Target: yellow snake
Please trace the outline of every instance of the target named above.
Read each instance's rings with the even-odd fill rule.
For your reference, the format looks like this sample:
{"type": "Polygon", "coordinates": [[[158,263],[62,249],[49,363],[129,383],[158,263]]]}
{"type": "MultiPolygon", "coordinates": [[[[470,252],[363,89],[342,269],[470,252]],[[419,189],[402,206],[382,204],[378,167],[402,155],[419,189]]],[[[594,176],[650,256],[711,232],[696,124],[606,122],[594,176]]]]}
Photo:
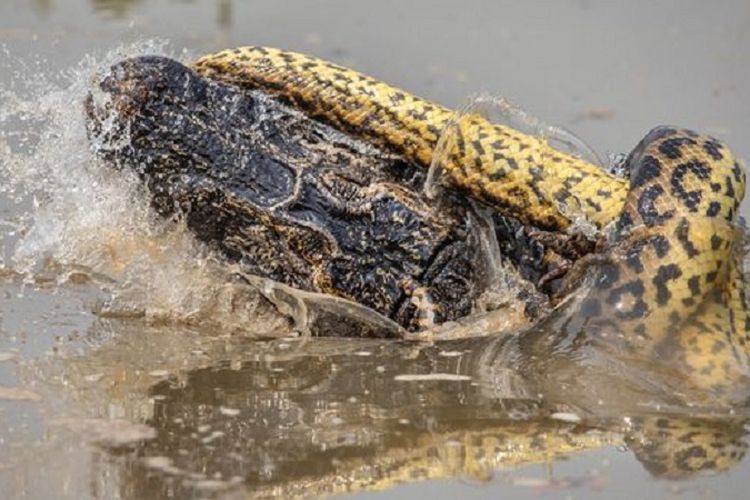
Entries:
{"type": "Polygon", "coordinates": [[[664,127],[653,130],[629,156],[630,180],[621,179],[580,158],[552,148],[546,140],[488,120],[477,114],[460,114],[339,65],[297,53],[262,47],[243,47],[201,57],[193,66],[195,71],[211,79],[268,92],[314,117],[429,168],[442,134],[448,129],[451,138],[440,152],[440,168],[452,185],[504,214],[545,230],[565,231],[575,218],[583,218],[601,229],[616,222],[614,236],[607,244],[608,263],[600,264],[590,291],[579,304],[581,320],[590,328],[611,326],[626,334],[628,348],[643,347],[660,357],[671,357],[687,368],[694,382],[703,388],[724,388],[740,380],[747,382],[750,371],[750,322],[748,318],[742,264],[742,239],[735,220],[745,189],[745,172],[739,160],[720,141],[691,131],[664,127]],[[666,346],[679,346],[677,354],[666,346]]]}

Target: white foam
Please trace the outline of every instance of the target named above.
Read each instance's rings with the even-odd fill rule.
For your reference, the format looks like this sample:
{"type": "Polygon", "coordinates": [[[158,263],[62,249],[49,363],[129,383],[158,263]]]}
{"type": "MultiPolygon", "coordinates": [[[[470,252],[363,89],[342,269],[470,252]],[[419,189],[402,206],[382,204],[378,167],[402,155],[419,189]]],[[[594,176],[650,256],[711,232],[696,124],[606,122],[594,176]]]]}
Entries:
{"type": "MultiPolygon", "coordinates": [[[[0,65],[10,69],[11,81],[0,90],[0,269],[24,276],[31,284],[42,271],[58,270],[58,282],[73,269],[84,273],[109,293],[110,300],[94,308],[101,314],[111,316],[138,316],[154,321],[201,323],[215,323],[223,328],[242,329],[251,324],[255,332],[267,334],[285,326],[277,314],[268,316],[268,324],[261,319],[260,300],[252,288],[232,280],[233,271],[203,249],[179,222],[166,222],[152,213],[146,194],[132,174],[115,170],[102,162],[92,150],[106,146],[87,137],[83,102],[89,92],[114,63],[131,56],[150,54],[178,58],[164,41],[148,40],[116,48],[98,56],[86,56],[78,65],[65,71],[44,73],[42,64],[34,64],[32,74],[27,62],[7,57],[0,65]]],[[[129,138],[121,136],[109,139],[125,141],[129,138]]],[[[106,98],[94,92],[95,99],[106,98]]]]}

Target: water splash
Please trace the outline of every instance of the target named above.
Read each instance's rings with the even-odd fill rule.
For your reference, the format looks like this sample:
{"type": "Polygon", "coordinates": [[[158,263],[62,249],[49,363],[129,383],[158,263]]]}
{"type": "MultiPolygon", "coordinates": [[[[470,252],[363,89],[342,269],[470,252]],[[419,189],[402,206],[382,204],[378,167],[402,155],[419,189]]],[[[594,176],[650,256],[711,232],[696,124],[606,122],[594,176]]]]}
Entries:
{"type": "MultiPolygon", "coordinates": [[[[56,286],[93,281],[105,294],[105,299],[93,308],[103,316],[136,316],[159,322],[211,323],[223,330],[245,330],[252,324],[252,334],[267,335],[290,330],[288,322],[251,286],[236,278],[233,272],[198,245],[179,221],[165,221],[152,213],[144,189],[131,173],[106,168],[93,152],[100,144],[87,138],[83,102],[93,86],[112,65],[123,58],[148,53],[180,59],[164,40],[148,40],[118,47],[99,56],[87,56],[76,66],[58,73],[45,71],[43,62],[30,63],[14,59],[6,52],[4,61],[0,63],[11,77],[0,89],[0,275],[14,275],[31,284],[52,281],[56,286]]],[[[127,135],[115,139],[127,142],[127,135]]]]}

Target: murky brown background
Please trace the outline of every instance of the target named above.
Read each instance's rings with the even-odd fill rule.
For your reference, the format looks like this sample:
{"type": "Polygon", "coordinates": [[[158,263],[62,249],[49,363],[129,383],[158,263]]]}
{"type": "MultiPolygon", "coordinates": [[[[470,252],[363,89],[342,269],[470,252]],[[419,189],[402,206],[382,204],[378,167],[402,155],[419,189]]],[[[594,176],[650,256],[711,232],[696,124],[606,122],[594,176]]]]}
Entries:
{"type": "MultiPolygon", "coordinates": [[[[327,473],[325,448],[345,450],[342,456],[381,457],[398,443],[418,449],[421,436],[471,428],[473,419],[491,419],[529,409],[492,406],[498,401],[460,381],[439,382],[456,401],[440,399],[441,390],[394,387],[393,374],[413,368],[415,358],[380,346],[336,344],[258,346],[246,341],[215,339],[218,333],[102,320],[91,314],[90,302],[99,292],[92,286],[51,291],[0,280],[0,386],[28,389],[0,399],[0,498],[139,498],[252,494],[256,483],[241,487],[242,477],[293,477],[309,470],[310,479],[327,473]],[[146,457],[170,457],[171,462],[139,460],[127,446],[113,452],[82,444],[94,435],[117,436],[127,442],[149,434],[143,427],[105,428],[91,416],[150,422],[162,433],[153,444],[136,452],[146,457]],[[79,358],[59,362],[56,352],[79,358]],[[286,457],[292,470],[278,472],[286,457]],[[348,377],[331,375],[343,369],[348,377]]],[[[352,67],[444,104],[458,107],[469,96],[482,90],[503,95],[546,122],[568,127],[602,153],[628,151],[653,125],[673,124],[704,130],[726,140],[741,157],[750,158],[750,3],[743,0],[718,2],[668,1],[597,2],[586,0],[547,2],[474,1],[421,1],[59,0],[0,0],[0,40],[10,57],[30,60],[29,76],[40,70],[32,61],[44,60],[44,71],[69,68],[88,54],[101,55],[122,42],[161,37],[195,55],[237,45],[269,45],[311,53],[352,67]]],[[[743,497],[750,483],[747,459],[723,475],[672,482],[653,478],[631,454],[613,444],[549,465],[532,465],[499,474],[490,483],[454,469],[452,478],[408,484],[361,496],[454,498],[588,496],[600,492],[610,497],[661,497],[679,494],[688,498],[743,497]]],[[[0,221],[13,215],[13,207],[0,203],[0,221]]],[[[18,77],[0,73],[0,88],[18,77]]],[[[440,359],[428,356],[416,365],[440,359]]]]}

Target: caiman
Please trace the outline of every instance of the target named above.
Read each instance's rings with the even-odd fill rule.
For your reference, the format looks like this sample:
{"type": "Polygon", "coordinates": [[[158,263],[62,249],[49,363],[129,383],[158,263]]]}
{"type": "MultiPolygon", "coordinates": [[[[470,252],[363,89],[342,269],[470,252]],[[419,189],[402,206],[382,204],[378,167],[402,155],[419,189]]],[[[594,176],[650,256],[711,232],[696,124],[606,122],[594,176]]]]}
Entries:
{"type": "MultiPolygon", "coordinates": [[[[104,104],[95,107],[93,98],[88,101],[91,131],[101,155],[122,167],[132,168],[147,182],[155,209],[164,216],[179,214],[195,235],[252,275],[263,276],[298,289],[334,295],[362,304],[411,331],[478,313],[494,284],[498,264],[487,249],[498,239],[503,249],[505,289],[515,291],[512,300],[523,305],[517,322],[524,323],[546,311],[547,297],[530,286],[587,243],[560,244],[560,256],[551,248],[563,239],[544,231],[527,232],[517,220],[496,214],[484,215],[459,193],[448,193],[436,202],[424,195],[427,173],[413,162],[373,146],[308,117],[260,91],[248,91],[203,78],[177,62],[165,58],[141,57],[121,63],[101,83],[104,104]]],[[[368,331],[368,335],[393,334],[388,330],[368,331]]],[[[346,328],[347,335],[363,334],[346,328]]],[[[324,333],[337,335],[335,328],[324,333]]]]}

